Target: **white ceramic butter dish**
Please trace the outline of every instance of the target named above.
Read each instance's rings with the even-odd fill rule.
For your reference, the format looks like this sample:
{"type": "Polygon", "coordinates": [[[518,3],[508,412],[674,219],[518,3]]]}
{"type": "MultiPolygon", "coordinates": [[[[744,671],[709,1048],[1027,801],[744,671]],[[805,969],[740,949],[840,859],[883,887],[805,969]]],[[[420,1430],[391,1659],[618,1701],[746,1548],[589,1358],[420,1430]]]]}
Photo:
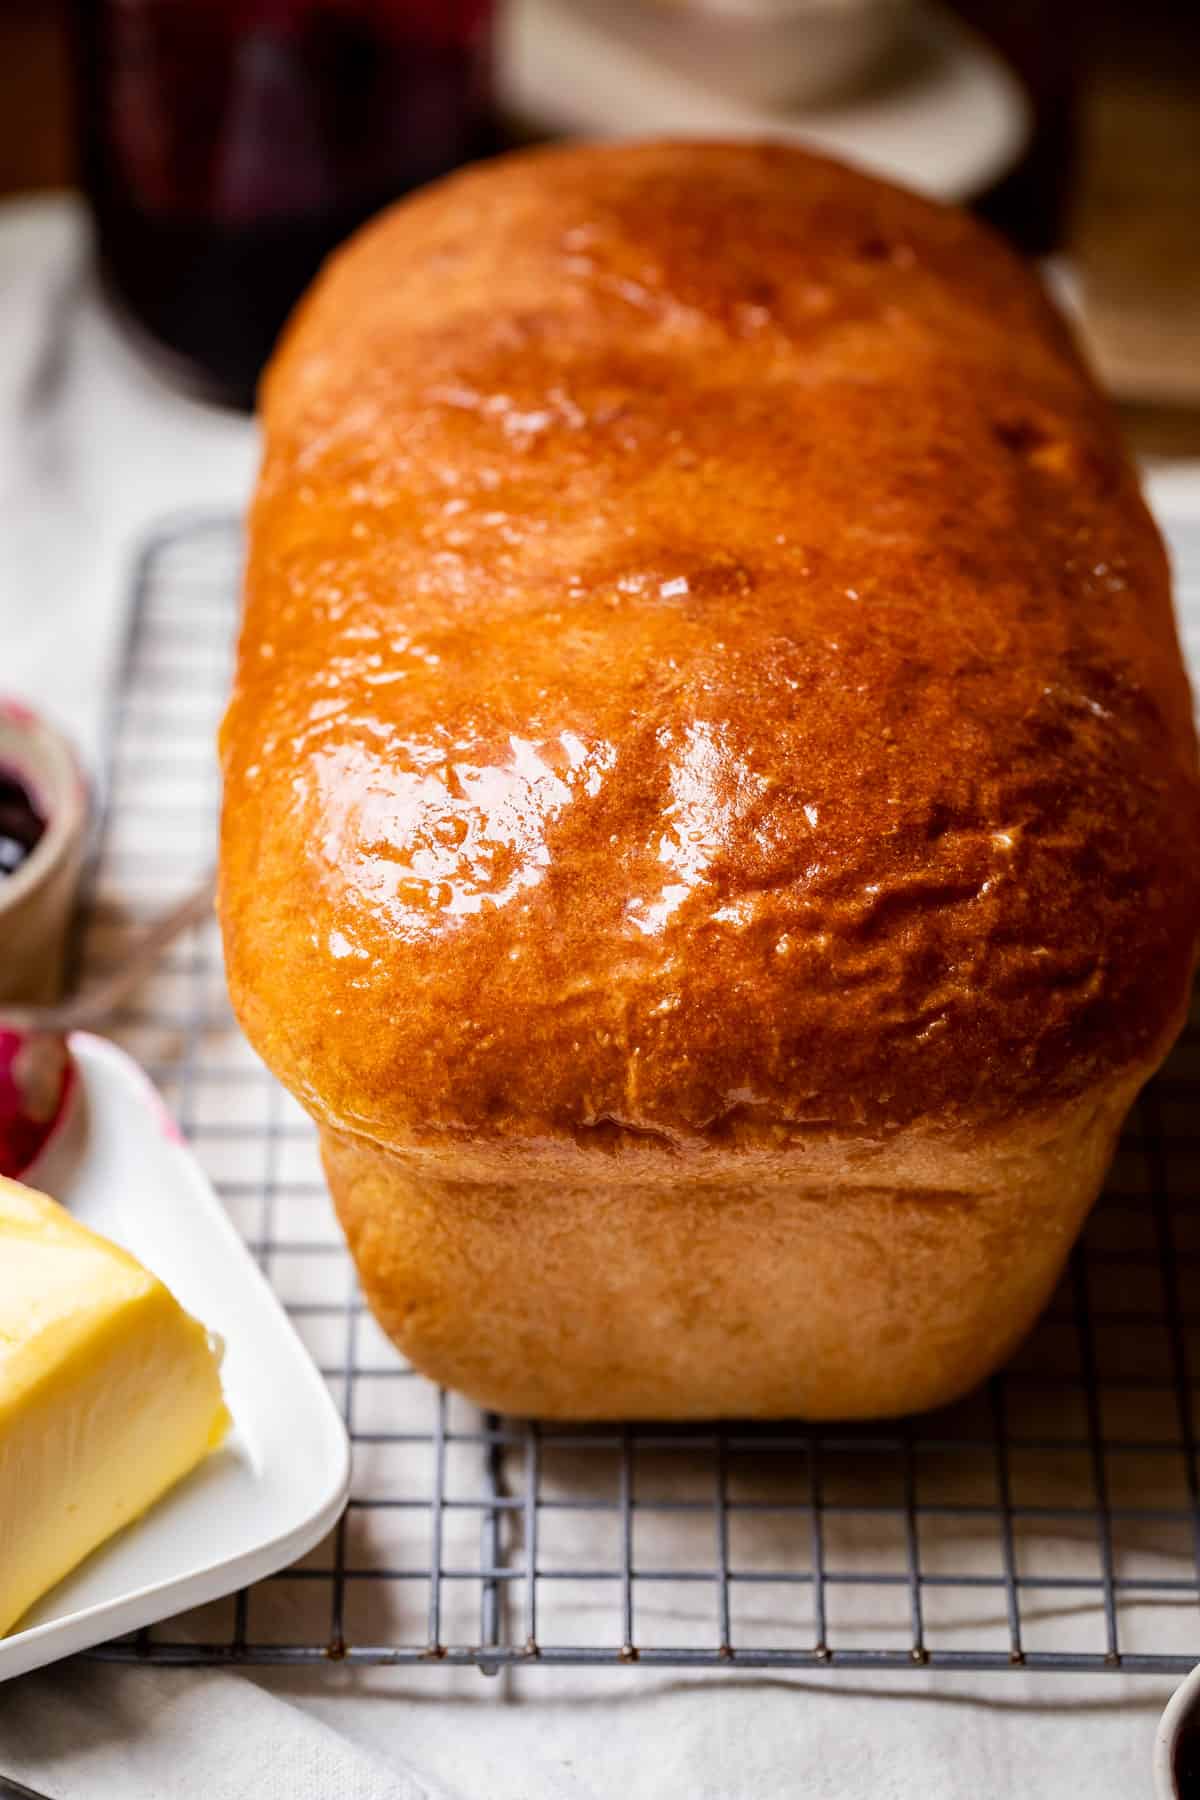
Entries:
{"type": "Polygon", "coordinates": [[[185,1307],[225,1341],[222,1379],[234,1426],[223,1447],[135,1523],[112,1539],[41,1600],[18,1629],[0,1641],[0,1681],[194,1607],[269,1575],[299,1558],[331,1530],[345,1504],[350,1476],[347,1434],[324,1382],[146,1076],[124,1052],[105,1040],[77,1032],[69,1040],[79,1074],[68,1118],[27,1179],[62,1202],[79,1220],[126,1247],[160,1277],[185,1307]]]}

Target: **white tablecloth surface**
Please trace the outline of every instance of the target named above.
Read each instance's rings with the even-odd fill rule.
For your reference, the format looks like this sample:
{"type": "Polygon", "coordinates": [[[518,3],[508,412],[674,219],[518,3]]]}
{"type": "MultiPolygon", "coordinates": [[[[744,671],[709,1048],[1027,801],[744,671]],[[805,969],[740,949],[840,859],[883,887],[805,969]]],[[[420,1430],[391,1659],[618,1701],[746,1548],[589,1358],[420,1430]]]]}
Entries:
{"type": "MultiPolygon", "coordinates": [[[[1173,1683],[1159,1679],[1010,1675],[695,1675],[630,1669],[531,1671],[487,1681],[472,1671],[311,1670],[222,1674],[109,1668],[72,1662],[0,1689],[0,1771],[65,1800],[224,1800],[225,1796],[407,1800],[444,1794],[467,1800],[542,1800],[542,1796],[756,1800],[801,1793],[815,1800],[1061,1800],[1068,1792],[1103,1800],[1149,1795],[1152,1733],[1173,1683]]],[[[187,403],[164,389],[132,356],[103,313],[88,266],[86,234],[77,206],[63,197],[0,208],[0,689],[31,697],[92,751],[118,639],[120,597],[140,530],[169,511],[239,505],[252,479],[257,443],[248,422],[187,403]]],[[[1187,470],[1156,473],[1152,490],[1173,519],[1200,518],[1200,477],[1187,470]]]]}

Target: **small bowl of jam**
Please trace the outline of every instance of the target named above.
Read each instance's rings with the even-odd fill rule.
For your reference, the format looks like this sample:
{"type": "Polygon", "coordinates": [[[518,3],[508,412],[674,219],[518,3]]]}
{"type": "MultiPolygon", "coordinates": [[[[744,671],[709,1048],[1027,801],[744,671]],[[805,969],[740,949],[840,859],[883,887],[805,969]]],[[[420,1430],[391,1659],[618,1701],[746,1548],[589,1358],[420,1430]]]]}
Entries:
{"type": "Polygon", "coordinates": [[[57,997],[61,981],[65,947],[83,851],[87,816],[87,791],[74,751],[65,737],[19,702],[0,697],[0,1004],[44,1004],[57,997]]]}
{"type": "Polygon", "coordinates": [[[14,875],[35,848],[45,832],[46,821],[32,795],[16,773],[0,768],[0,876],[14,875]]]}

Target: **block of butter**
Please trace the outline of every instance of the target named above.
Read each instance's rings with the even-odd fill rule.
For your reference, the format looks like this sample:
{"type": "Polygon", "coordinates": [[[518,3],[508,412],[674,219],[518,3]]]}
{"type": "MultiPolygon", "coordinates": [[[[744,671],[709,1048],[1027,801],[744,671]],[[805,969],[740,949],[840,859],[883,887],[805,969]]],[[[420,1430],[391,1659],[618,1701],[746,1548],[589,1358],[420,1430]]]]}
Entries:
{"type": "Polygon", "coordinates": [[[202,1325],[184,1311],[160,1281],[125,1251],[87,1229],[47,1196],[0,1178],[0,1637],[12,1629],[32,1604],[105,1540],[143,1512],[220,1443],[229,1423],[221,1390],[218,1349],[202,1325]]]}

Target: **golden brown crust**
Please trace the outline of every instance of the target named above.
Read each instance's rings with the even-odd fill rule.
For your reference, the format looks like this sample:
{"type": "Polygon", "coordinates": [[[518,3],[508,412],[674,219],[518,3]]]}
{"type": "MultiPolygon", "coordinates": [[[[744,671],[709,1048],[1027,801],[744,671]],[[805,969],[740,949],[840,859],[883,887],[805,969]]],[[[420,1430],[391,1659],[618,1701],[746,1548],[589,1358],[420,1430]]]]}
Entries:
{"type": "Polygon", "coordinates": [[[238,682],[224,731],[223,921],[234,1002],[257,1048],[325,1125],[396,1149],[439,1142],[606,1145],[610,1133],[731,1148],[910,1127],[985,1134],[1148,1074],[1180,1019],[1195,944],[1198,799],[1189,696],[1173,631],[1164,556],[1106,412],[1033,280],[1005,249],[964,217],[792,149],[665,144],[528,153],[464,173],[386,215],[332,262],[292,329],[265,385],[266,458],[253,516],[238,682]]]}

